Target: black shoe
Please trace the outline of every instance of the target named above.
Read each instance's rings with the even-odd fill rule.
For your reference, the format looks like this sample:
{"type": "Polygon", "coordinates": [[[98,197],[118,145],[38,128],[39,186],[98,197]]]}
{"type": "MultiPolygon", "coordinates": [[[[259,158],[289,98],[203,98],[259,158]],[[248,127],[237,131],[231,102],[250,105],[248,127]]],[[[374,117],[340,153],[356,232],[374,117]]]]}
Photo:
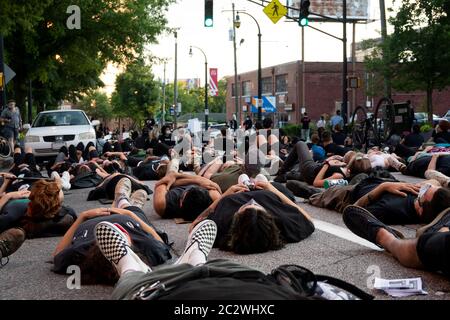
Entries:
{"type": "Polygon", "coordinates": [[[291,191],[292,191],[295,196],[300,197],[305,199],[309,199],[312,195],[323,192],[323,190],[309,185],[305,182],[293,180],[288,180],[286,184],[286,187],[291,191]]]}
{"type": "Polygon", "coordinates": [[[0,268],[8,263],[9,259],[8,257],[18,250],[25,240],[25,233],[23,229],[19,228],[13,228],[7,230],[0,234],[0,268]],[[5,263],[3,260],[5,257],[5,263]]]}
{"type": "Polygon", "coordinates": [[[425,233],[431,232],[432,233],[439,232],[440,229],[446,227],[450,227],[450,208],[448,208],[443,211],[430,223],[418,229],[416,234],[417,236],[418,237],[425,233]]]}
{"type": "Polygon", "coordinates": [[[379,220],[374,216],[367,210],[361,207],[353,205],[349,205],[344,209],[343,216],[343,220],[345,224],[352,232],[360,237],[365,239],[373,243],[382,248],[376,241],[376,237],[379,229],[383,228],[398,238],[403,239],[404,235],[399,231],[390,227],[389,227],[379,220]]]}

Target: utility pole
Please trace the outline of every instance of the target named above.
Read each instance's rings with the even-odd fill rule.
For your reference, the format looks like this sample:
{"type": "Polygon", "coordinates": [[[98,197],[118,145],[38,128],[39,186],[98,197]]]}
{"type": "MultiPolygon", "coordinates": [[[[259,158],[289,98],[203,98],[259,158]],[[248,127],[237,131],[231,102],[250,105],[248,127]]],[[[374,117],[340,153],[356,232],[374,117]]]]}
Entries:
{"type": "Polygon", "coordinates": [[[301,29],[301,47],[302,71],[302,104],[300,109],[298,113],[298,123],[300,123],[302,116],[302,108],[306,108],[305,87],[305,69],[306,71],[305,64],[305,31],[303,26],[301,29]]]}
{"type": "MultiPolygon", "coordinates": [[[[385,5],[385,1],[383,0],[379,0],[380,12],[381,29],[381,33],[383,45],[383,54],[382,52],[384,65],[386,66],[387,63],[386,58],[386,51],[384,45],[386,43],[385,41],[387,37],[387,27],[386,18],[385,5]]],[[[384,75],[384,86],[385,96],[391,99],[392,93],[391,85],[389,77],[385,74],[384,75]]]]}
{"type": "Polygon", "coordinates": [[[235,14],[235,5],[236,4],[232,3],[233,25],[233,37],[234,59],[234,84],[235,88],[234,92],[235,96],[235,110],[236,118],[238,125],[239,126],[240,126],[241,120],[239,109],[239,87],[238,83],[237,64],[237,57],[236,36],[236,28],[235,23],[236,19],[235,14]]]}
{"type": "Polygon", "coordinates": [[[162,110],[162,114],[161,125],[162,127],[165,123],[165,113],[166,107],[165,109],[166,99],[166,66],[167,62],[165,61],[164,60],[163,78],[163,95],[162,110]]]}
{"type": "Polygon", "coordinates": [[[343,67],[342,90],[342,108],[341,112],[344,119],[344,124],[346,124],[348,119],[347,115],[348,107],[348,102],[347,79],[348,74],[347,61],[347,0],[343,0],[343,67]]]}
{"type": "MultiPolygon", "coordinates": [[[[352,40],[352,71],[354,76],[357,76],[356,71],[356,42],[355,44],[356,38],[356,23],[357,22],[353,21],[352,40]]],[[[353,88],[352,91],[352,102],[351,107],[349,111],[349,116],[353,115],[352,114],[352,110],[356,110],[356,97],[357,89],[353,88]]]]}
{"type": "Polygon", "coordinates": [[[177,119],[178,99],[178,93],[177,74],[177,31],[174,32],[175,42],[175,65],[174,84],[174,116],[175,130],[177,127],[177,119]]]}

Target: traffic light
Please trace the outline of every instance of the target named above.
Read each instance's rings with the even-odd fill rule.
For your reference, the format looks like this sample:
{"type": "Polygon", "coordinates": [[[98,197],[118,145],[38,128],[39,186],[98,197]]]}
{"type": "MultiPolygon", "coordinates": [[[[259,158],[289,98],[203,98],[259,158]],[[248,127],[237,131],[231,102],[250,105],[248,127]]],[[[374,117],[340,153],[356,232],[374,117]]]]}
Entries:
{"type": "Polygon", "coordinates": [[[213,27],[213,0],[205,0],[205,9],[204,26],[207,27],[213,27]]]}
{"type": "Polygon", "coordinates": [[[302,27],[308,26],[309,22],[309,21],[308,17],[310,12],[309,13],[310,1],[308,0],[302,0],[300,6],[300,11],[298,23],[302,27]]]}

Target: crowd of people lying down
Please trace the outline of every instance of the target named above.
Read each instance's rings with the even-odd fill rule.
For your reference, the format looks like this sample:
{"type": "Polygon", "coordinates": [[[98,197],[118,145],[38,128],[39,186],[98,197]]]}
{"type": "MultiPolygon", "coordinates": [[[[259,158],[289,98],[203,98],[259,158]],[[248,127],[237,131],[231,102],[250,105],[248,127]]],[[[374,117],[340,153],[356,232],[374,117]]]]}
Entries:
{"type": "Polygon", "coordinates": [[[239,287],[241,297],[253,297],[256,291],[261,297],[280,298],[300,298],[284,287],[272,288],[272,283],[256,282],[234,276],[259,271],[221,259],[206,262],[212,247],[238,254],[262,253],[283,248],[286,244],[300,242],[316,231],[311,216],[296,200],[297,196],[313,206],[335,210],[342,214],[344,223],[353,233],[385,249],[404,266],[450,275],[450,148],[443,129],[428,142],[424,141],[417,128],[389,149],[374,147],[365,152],[354,150],[347,139],[344,146],[333,141],[333,133],[325,131],[313,134],[308,142],[284,135],[282,130],[273,129],[270,118],[252,129],[240,132],[224,127],[216,138],[192,135],[185,127],[172,132],[169,127],[146,129],[127,140],[63,146],[53,163],[39,166],[30,149],[15,148],[13,163],[7,172],[1,173],[0,202],[0,261],[2,268],[26,239],[41,237],[62,237],[53,253],[53,272],[64,274],[69,266],[76,265],[81,269],[82,283],[116,285],[113,296],[120,299],[157,297],[149,286],[145,296],[139,289],[162,279],[168,280],[185,273],[188,279],[183,287],[170,292],[170,297],[199,296],[202,278],[195,270],[217,270],[217,277],[207,285],[209,297],[227,298],[236,293],[236,280],[250,283],[246,290],[239,287]],[[143,208],[151,195],[154,212],[163,219],[181,219],[191,223],[186,249],[173,265],[157,267],[172,259],[171,236],[154,225],[143,208]],[[78,213],[63,203],[66,190],[88,188],[87,201],[92,201],[92,209],[78,213]],[[391,225],[420,224],[416,238],[407,239],[391,225]],[[422,182],[415,184],[400,182],[392,172],[423,178],[422,182]],[[155,179],[154,189],[143,182],[155,179]]]}

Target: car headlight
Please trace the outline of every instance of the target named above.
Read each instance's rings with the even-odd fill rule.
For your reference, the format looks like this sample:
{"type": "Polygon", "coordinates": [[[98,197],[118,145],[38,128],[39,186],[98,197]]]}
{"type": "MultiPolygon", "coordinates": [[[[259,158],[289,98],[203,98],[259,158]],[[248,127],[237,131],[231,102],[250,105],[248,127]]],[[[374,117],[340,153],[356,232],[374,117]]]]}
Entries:
{"type": "Polygon", "coordinates": [[[40,141],[40,137],[38,136],[34,136],[28,135],[30,136],[26,136],[25,139],[25,143],[33,143],[38,142],[40,141]]]}
{"type": "Polygon", "coordinates": [[[83,133],[79,134],[79,139],[82,140],[95,139],[96,137],[94,133],[90,132],[85,132],[87,133],[83,133]]]}

